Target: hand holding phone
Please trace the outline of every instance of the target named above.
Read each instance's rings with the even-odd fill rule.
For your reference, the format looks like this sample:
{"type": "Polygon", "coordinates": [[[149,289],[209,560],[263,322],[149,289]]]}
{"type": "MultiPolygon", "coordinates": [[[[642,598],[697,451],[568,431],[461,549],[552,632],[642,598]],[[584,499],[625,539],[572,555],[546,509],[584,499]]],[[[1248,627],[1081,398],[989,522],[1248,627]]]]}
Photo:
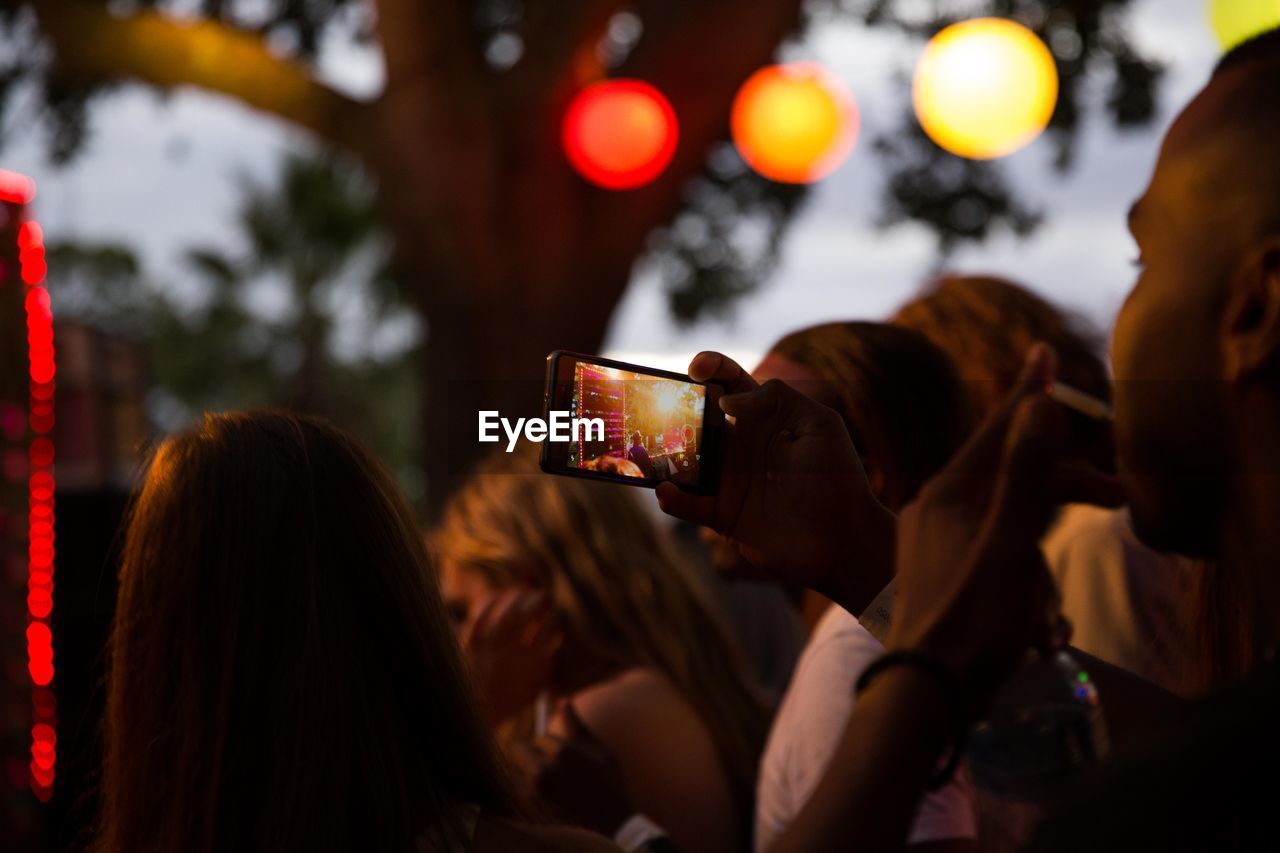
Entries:
{"type": "Polygon", "coordinates": [[[704,352],[694,358],[689,370],[694,379],[724,386],[723,410],[736,420],[725,429],[719,491],[713,496],[689,494],[664,484],[657,491],[664,512],[711,528],[733,540],[747,559],[780,579],[816,589],[857,614],[885,586],[892,574],[894,516],[875,498],[849,434],[837,413],[775,379],[759,386],[742,367],[720,353],[704,352]]]}
{"type": "Polygon", "coordinates": [[[544,441],[540,466],[548,473],[597,479],[651,488],[668,481],[690,492],[711,494],[716,487],[724,420],[718,401],[721,391],[716,384],[696,381],[689,376],[593,356],[557,351],[549,354],[543,418],[550,422],[557,413],[566,413],[574,425],[571,441],[544,441]]]}

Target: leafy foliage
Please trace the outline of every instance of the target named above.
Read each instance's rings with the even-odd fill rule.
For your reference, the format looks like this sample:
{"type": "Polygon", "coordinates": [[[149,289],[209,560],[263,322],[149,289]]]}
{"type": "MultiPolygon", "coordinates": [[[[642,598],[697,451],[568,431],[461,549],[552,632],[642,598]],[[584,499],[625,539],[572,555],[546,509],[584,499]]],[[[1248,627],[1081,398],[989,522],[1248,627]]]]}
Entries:
{"type": "Polygon", "coordinates": [[[337,159],[290,156],[285,158],[277,182],[265,185],[243,180],[243,196],[234,225],[234,250],[193,246],[184,257],[198,296],[196,308],[186,305],[151,282],[133,251],[120,245],[63,243],[50,247],[50,264],[60,271],[55,308],[59,316],[84,320],[105,331],[147,342],[156,392],[153,408],[165,427],[184,423],[200,411],[249,406],[282,406],[329,416],[362,437],[394,470],[411,493],[421,492],[416,460],[417,428],[403,413],[416,411],[419,384],[413,335],[399,334],[394,345],[353,351],[336,340],[337,313],[355,302],[364,314],[361,325],[375,338],[395,326],[414,326],[396,281],[388,274],[371,188],[353,167],[337,159]]]}
{"type": "MultiPolygon", "coordinates": [[[[935,0],[929,4],[907,0],[816,0],[808,5],[806,26],[838,16],[922,40],[957,20],[982,15],[1011,16],[1042,35],[1055,57],[1060,77],[1060,100],[1049,131],[1058,170],[1068,170],[1073,164],[1081,119],[1090,108],[1101,109],[1119,129],[1145,125],[1153,115],[1161,67],[1135,49],[1123,22],[1131,0],[935,0]],[[1097,106],[1088,103],[1094,77],[1104,81],[1105,93],[1097,106]]],[[[793,213],[802,205],[805,190],[773,184],[732,163],[732,148],[713,150],[703,175],[690,185],[685,209],[650,241],[650,262],[662,271],[674,318],[689,323],[705,313],[724,314],[737,298],[754,290],[776,265],[781,239],[793,213]]],[[[999,164],[958,161],[925,139],[908,111],[899,128],[874,140],[870,148],[883,158],[886,174],[879,228],[917,222],[935,234],[942,255],[966,242],[979,242],[1002,230],[1026,237],[1044,220],[1044,213],[1012,186],[999,164]]],[[[595,53],[604,70],[620,67],[631,50],[644,41],[646,21],[662,19],[688,0],[653,0],[628,7],[610,0],[578,0],[552,6],[543,0],[457,0],[475,32],[474,48],[496,73],[508,78],[524,73],[522,39],[535,27],[570,30],[566,23],[591,14],[611,16],[595,53]]],[[[370,39],[373,2],[346,0],[198,0],[196,12],[261,36],[276,50],[310,63],[327,38],[370,39]]],[[[38,80],[43,91],[52,152],[66,158],[82,146],[87,130],[86,108],[100,88],[64,78],[37,59],[39,51],[22,50],[0,68],[0,109],[20,79],[38,80]]],[[[32,45],[39,39],[19,0],[0,0],[0,27],[11,44],[32,45]]],[[[111,6],[126,11],[151,7],[190,14],[192,3],[179,0],[127,0],[111,6]]],[[[903,103],[910,102],[904,68],[900,68],[903,103]]]]}

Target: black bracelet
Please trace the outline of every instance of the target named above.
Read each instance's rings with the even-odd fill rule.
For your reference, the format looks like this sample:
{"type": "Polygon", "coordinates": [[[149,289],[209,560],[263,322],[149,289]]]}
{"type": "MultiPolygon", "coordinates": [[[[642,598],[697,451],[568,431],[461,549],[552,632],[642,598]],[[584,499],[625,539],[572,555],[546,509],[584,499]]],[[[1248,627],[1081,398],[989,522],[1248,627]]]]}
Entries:
{"type": "Polygon", "coordinates": [[[951,708],[955,726],[953,745],[947,761],[940,772],[927,783],[926,788],[931,791],[941,788],[951,780],[964,755],[969,728],[964,708],[964,696],[957,680],[945,666],[927,655],[908,650],[899,650],[884,654],[864,670],[856,682],[855,695],[861,694],[878,674],[896,666],[905,666],[927,674],[941,687],[951,708]]]}

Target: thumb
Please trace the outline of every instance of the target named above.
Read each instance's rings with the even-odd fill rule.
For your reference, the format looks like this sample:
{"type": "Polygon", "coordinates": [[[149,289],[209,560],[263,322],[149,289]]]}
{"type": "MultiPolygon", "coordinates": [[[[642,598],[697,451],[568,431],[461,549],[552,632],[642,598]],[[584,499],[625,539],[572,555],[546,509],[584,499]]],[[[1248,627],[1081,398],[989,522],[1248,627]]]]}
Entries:
{"type": "Polygon", "coordinates": [[[944,476],[949,478],[963,476],[992,477],[1006,459],[1006,452],[1010,445],[1011,426],[1025,400],[1048,396],[1041,391],[1051,381],[1055,371],[1056,357],[1051,348],[1043,344],[1036,344],[1028,352],[1021,374],[1007,397],[980,426],[944,469],[944,476]]]}
{"type": "Polygon", "coordinates": [[[654,489],[661,511],[668,515],[691,522],[697,525],[714,529],[716,500],[714,496],[696,495],[685,491],[669,481],[664,481],[654,489]]]}
{"type": "Polygon", "coordinates": [[[778,380],[773,379],[748,392],[726,395],[720,399],[720,407],[726,414],[739,420],[762,419],[775,413],[781,404],[786,386],[778,380]]]}
{"type": "Polygon", "coordinates": [[[1025,398],[1013,414],[993,495],[994,525],[1002,536],[1014,541],[1030,538],[1038,539],[1048,525],[1057,502],[1051,480],[1065,436],[1066,428],[1062,411],[1044,395],[1025,398]]]}

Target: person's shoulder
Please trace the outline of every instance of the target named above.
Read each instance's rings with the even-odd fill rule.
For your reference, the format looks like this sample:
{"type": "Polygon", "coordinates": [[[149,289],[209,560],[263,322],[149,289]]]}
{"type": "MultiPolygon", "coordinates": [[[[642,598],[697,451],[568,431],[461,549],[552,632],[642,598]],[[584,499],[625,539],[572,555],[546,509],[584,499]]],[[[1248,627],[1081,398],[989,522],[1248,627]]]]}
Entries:
{"type": "Polygon", "coordinates": [[[882,644],[847,611],[837,605],[832,605],[818,623],[797,664],[794,680],[842,678],[846,680],[855,679],[867,666],[884,652],[882,644]]]}
{"type": "Polygon", "coordinates": [[[667,676],[654,668],[640,666],[579,692],[571,700],[583,723],[624,763],[652,761],[656,755],[674,750],[696,751],[708,748],[712,741],[699,712],[667,676]]]}
{"type": "Polygon", "coordinates": [[[884,650],[882,645],[845,610],[833,605],[818,623],[797,664],[795,672],[779,707],[766,747],[766,762],[783,762],[795,765],[793,776],[808,776],[813,772],[807,767],[819,756],[826,755],[843,729],[854,706],[854,685],[858,677],[884,650]]]}
{"type": "Polygon", "coordinates": [[[475,853],[507,853],[512,850],[522,853],[618,853],[619,849],[613,842],[595,833],[582,829],[560,826],[537,826],[501,818],[481,817],[472,848],[475,853]]]}
{"type": "Polygon", "coordinates": [[[572,699],[574,707],[585,721],[602,716],[627,715],[646,708],[673,703],[683,703],[684,699],[674,684],[665,674],[653,667],[635,667],[623,671],[610,678],[592,685],[576,693],[572,699]]]}

